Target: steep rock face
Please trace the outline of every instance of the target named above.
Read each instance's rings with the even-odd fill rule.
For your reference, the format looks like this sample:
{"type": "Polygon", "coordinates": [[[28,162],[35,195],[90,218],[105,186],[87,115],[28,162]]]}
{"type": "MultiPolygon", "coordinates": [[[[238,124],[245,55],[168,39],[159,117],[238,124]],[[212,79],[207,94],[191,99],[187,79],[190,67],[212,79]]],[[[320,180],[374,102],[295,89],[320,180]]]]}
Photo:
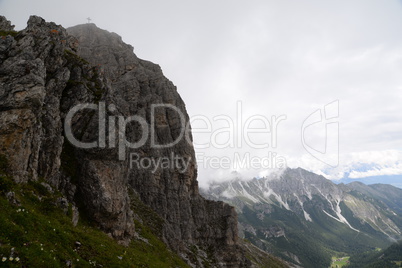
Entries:
{"type": "Polygon", "coordinates": [[[0,29],[3,31],[14,31],[14,28],[15,26],[11,24],[11,22],[7,20],[4,16],[0,16],[0,29]]]}
{"type": "Polygon", "coordinates": [[[27,28],[20,32],[11,32],[13,27],[4,17],[0,18],[1,31],[0,48],[0,153],[8,158],[10,172],[17,182],[42,179],[61,190],[86,216],[93,220],[105,231],[122,243],[127,244],[134,236],[133,212],[130,208],[129,192],[133,191],[164,220],[162,235],[167,244],[194,265],[203,266],[201,255],[213,260],[215,266],[230,267],[250,266],[237,243],[237,215],[233,208],[223,202],[209,201],[199,195],[194,151],[191,142],[191,133],[186,140],[181,136],[183,127],[187,125],[188,119],[184,104],[175,87],[163,74],[159,66],[137,58],[131,46],[124,43],[118,35],[102,30],[91,24],[76,26],[67,31],[61,26],[46,22],[41,18],[33,16],[29,19],[27,28]],[[184,161],[153,169],[131,163],[131,155],[150,160],[180,158],[184,161]],[[156,125],[153,133],[150,128],[143,145],[132,149],[125,147],[129,142],[136,143],[144,136],[144,125],[124,120],[133,116],[143,119],[145,126],[156,125]],[[97,146],[87,149],[72,144],[66,137],[69,128],[74,138],[87,144],[95,142],[97,146]],[[79,111],[65,123],[71,109],[85,103],[93,105],[79,111]],[[173,146],[153,146],[152,141],[160,145],[174,142],[173,146]],[[170,104],[160,107],[151,112],[154,104],[170,104]],[[100,126],[106,126],[105,132],[100,126]]]}
{"type": "MultiPolygon", "coordinates": [[[[65,61],[63,56],[65,49],[74,49],[74,40],[66,34],[65,29],[53,23],[46,24],[39,17],[31,17],[28,23],[28,27],[14,36],[8,35],[2,35],[0,49],[1,55],[0,78],[1,88],[0,97],[1,117],[1,152],[9,157],[12,174],[17,181],[25,181],[31,178],[35,179],[39,176],[50,178],[56,174],[60,165],[59,157],[63,140],[61,133],[61,123],[59,110],[61,95],[70,75],[70,70],[64,65],[65,61]]],[[[4,26],[7,22],[3,17],[0,24],[4,26]]],[[[6,25],[4,30],[11,30],[6,25]]]]}
{"type": "MultiPolygon", "coordinates": [[[[127,242],[134,232],[134,228],[130,216],[127,193],[123,174],[117,161],[109,161],[106,157],[101,163],[90,160],[105,154],[76,149],[65,152],[69,147],[63,136],[63,122],[68,110],[78,103],[95,102],[99,95],[97,91],[106,92],[108,87],[106,80],[92,67],[74,54],[78,41],[68,34],[64,28],[53,23],[47,23],[41,18],[33,16],[29,19],[27,28],[16,34],[3,36],[1,40],[1,53],[0,78],[1,88],[0,141],[2,153],[9,159],[11,173],[17,181],[22,182],[44,178],[54,186],[66,192],[72,202],[79,200],[90,215],[105,230],[123,242],[127,242]],[[70,161],[63,166],[75,171],[66,173],[62,168],[63,156],[69,153],[70,161]]],[[[84,114],[74,119],[74,129],[81,133],[84,140],[96,135],[90,126],[96,124],[96,116],[84,114]]]]}
{"type": "MultiPolygon", "coordinates": [[[[228,252],[224,254],[215,254],[218,262],[235,264],[240,262],[245,264],[245,260],[238,260],[240,255],[237,246],[237,215],[233,208],[222,202],[207,201],[199,195],[198,188],[195,155],[191,140],[191,135],[180,137],[188,121],[188,117],[184,104],[172,82],[165,78],[159,66],[150,62],[139,59],[133,52],[133,47],[124,43],[118,35],[99,29],[93,24],[86,24],[73,27],[68,29],[69,33],[77,37],[79,44],[78,54],[93,65],[97,66],[110,80],[110,90],[106,97],[107,102],[113,103],[123,115],[129,116],[134,114],[146,119],[150,127],[155,119],[155,137],[147,139],[144,145],[139,148],[128,150],[126,159],[130,159],[130,155],[135,155],[135,159],[149,157],[155,161],[177,157],[185,161],[166,168],[157,167],[145,168],[136,163],[130,166],[130,161],[125,161],[129,184],[139,195],[142,201],[156,211],[165,221],[163,228],[163,238],[173,249],[185,252],[193,244],[204,250],[208,248],[214,252],[228,252]],[[155,109],[153,114],[151,106],[156,104],[168,104],[178,109],[166,108],[155,109]],[[176,145],[159,148],[151,143],[160,145],[171,144],[177,141],[176,145]],[[226,246],[233,247],[227,251],[226,246]]],[[[128,140],[135,141],[141,137],[143,128],[135,128],[128,133],[128,140]]]]}

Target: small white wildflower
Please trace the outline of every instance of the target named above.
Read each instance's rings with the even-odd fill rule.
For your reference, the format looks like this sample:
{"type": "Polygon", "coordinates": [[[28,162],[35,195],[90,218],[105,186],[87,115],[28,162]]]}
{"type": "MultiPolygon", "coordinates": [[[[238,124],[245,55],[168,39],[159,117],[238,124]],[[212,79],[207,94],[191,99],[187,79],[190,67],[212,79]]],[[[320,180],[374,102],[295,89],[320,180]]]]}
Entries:
{"type": "Polygon", "coordinates": [[[15,260],[17,262],[19,262],[20,258],[18,257],[16,257],[15,260]]]}
{"type": "Polygon", "coordinates": [[[56,231],[54,228],[53,231],[56,231]]]}
{"type": "Polygon", "coordinates": [[[41,248],[41,251],[43,251],[43,248],[41,248]]]}
{"type": "Polygon", "coordinates": [[[8,259],[5,257],[4,257],[2,258],[2,262],[4,262],[8,259]]]}
{"type": "Polygon", "coordinates": [[[9,261],[13,261],[15,259],[13,257],[9,257],[9,261]]]}
{"type": "Polygon", "coordinates": [[[77,262],[79,262],[79,259],[77,259],[77,262]]]}

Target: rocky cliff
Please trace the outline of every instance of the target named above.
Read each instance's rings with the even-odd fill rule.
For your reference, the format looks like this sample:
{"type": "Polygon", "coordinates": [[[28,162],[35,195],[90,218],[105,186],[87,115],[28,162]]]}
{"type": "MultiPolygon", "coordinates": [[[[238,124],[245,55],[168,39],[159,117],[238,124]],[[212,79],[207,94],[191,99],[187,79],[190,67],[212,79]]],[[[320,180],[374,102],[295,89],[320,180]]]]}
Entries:
{"type": "Polygon", "coordinates": [[[246,267],[250,265],[238,243],[236,212],[232,207],[222,202],[205,200],[198,192],[197,175],[194,150],[191,143],[191,134],[182,135],[188,119],[184,103],[172,82],[165,78],[159,66],[150,62],[139,59],[133,52],[133,47],[124,43],[119,35],[97,28],[94,24],[80,25],[67,30],[57,24],[45,22],[41,17],[31,16],[25,29],[17,33],[4,17],[0,17],[0,154],[9,161],[8,170],[16,182],[22,183],[40,179],[62,192],[75,209],[121,243],[127,245],[137,234],[132,218],[138,217],[130,204],[137,198],[156,212],[162,221],[160,232],[161,238],[190,264],[201,267],[205,258],[218,267],[246,267]],[[132,160],[133,154],[136,160],[143,159],[150,161],[166,160],[166,165],[150,168],[132,160]],[[183,161],[169,161],[173,156],[183,161]],[[72,108],[77,108],[76,114],[71,114],[72,108]],[[143,127],[149,127],[148,133],[143,127]]]}

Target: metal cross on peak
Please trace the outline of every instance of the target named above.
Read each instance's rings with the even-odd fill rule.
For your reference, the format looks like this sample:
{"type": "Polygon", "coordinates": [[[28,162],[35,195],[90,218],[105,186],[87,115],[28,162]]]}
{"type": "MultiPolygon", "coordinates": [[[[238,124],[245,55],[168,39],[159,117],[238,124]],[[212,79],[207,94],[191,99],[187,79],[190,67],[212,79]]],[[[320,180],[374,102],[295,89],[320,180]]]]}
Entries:
{"type": "Polygon", "coordinates": [[[89,23],[93,20],[89,17],[87,18],[88,22],[89,23]]]}

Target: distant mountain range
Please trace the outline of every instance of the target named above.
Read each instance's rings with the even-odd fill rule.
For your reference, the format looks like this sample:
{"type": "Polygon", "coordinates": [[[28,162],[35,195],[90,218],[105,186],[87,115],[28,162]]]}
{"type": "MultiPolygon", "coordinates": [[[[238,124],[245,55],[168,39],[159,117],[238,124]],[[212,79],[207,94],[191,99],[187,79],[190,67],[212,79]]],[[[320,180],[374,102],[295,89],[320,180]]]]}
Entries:
{"type": "Polygon", "coordinates": [[[345,184],[353,182],[361,182],[367,185],[380,183],[383,184],[387,184],[400,188],[402,188],[402,175],[386,175],[382,176],[373,176],[362,178],[352,179],[348,177],[345,177],[338,181],[333,181],[336,183],[343,183],[345,184]]]}
{"type": "Polygon", "coordinates": [[[369,163],[355,162],[349,163],[343,166],[340,166],[334,169],[330,167],[326,169],[321,170],[320,174],[324,175],[325,177],[330,178],[333,182],[337,184],[342,183],[346,184],[352,182],[361,182],[368,185],[373,184],[379,183],[384,184],[389,184],[402,189],[402,182],[401,165],[398,161],[394,162],[390,161],[390,163],[386,164],[380,164],[369,161],[369,163]]]}
{"type": "Polygon", "coordinates": [[[294,169],[289,168],[264,178],[246,180],[238,178],[224,182],[213,182],[208,189],[202,189],[202,195],[208,199],[224,201],[234,206],[239,214],[239,222],[241,233],[244,237],[263,250],[270,252],[292,263],[296,266],[311,267],[328,267],[331,262],[331,256],[350,255],[379,248],[385,248],[402,238],[402,189],[390,185],[382,184],[366,185],[360,182],[344,183],[336,184],[322,176],[310,172],[300,168],[294,169]]]}

